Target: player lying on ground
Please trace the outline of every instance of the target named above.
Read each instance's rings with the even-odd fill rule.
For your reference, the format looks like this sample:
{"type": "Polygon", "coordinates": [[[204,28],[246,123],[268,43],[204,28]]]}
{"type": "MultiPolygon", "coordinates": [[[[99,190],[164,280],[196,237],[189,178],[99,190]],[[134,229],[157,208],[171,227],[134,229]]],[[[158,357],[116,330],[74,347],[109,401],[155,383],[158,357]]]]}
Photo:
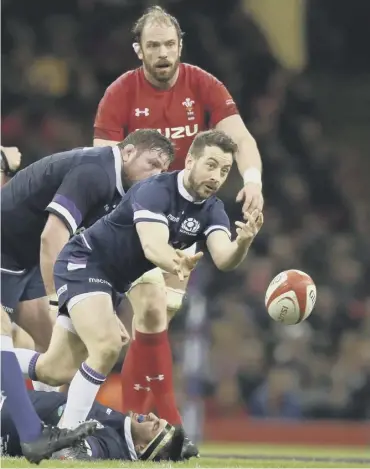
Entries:
{"type": "MultiPolygon", "coordinates": [[[[232,96],[223,84],[213,76],[200,68],[181,62],[183,41],[181,28],[177,19],[158,6],[148,9],[138,20],[133,29],[134,40],[133,47],[143,67],[128,71],[108,87],[99,105],[94,126],[94,146],[114,145],[128,133],[138,128],[154,128],[171,139],[176,147],[176,159],[170,169],[183,169],[186,156],[194,137],[201,131],[211,128],[222,130],[234,140],[238,146],[235,156],[239,171],[244,180],[244,186],[237,196],[238,201],[244,200],[242,211],[252,213],[254,209],[262,209],[263,204],[261,174],[261,160],[255,140],[244,125],[232,96]]],[[[127,353],[122,371],[123,407],[144,413],[150,408],[150,392],[145,389],[138,393],[132,386],[130,379],[132,369],[137,367],[142,351],[141,341],[133,341],[127,353]]],[[[149,313],[154,308],[159,289],[163,288],[163,273],[158,269],[141,277],[128,293],[136,318],[149,313]]],[[[180,309],[188,280],[182,281],[168,273],[164,274],[167,290],[168,321],[180,309]]],[[[161,413],[173,424],[181,422],[173,391],[161,413]]],[[[168,355],[167,362],[171,363],[170,344],[164,330],[160,340],[161,353],[168,355]]],[[[170,373],[168,366],[165,373],[170,373]]],[[[191,249],[195,252],[195,244],[191,249]]]]}
{"type": "MultiPolygon", "coordinates": [[[[72,427],[78,422],[86,419],[100,387],[116,361],[122,345],[114,309],[117,293],[127,291],[131,282],[155,266],[183,278],[188,277],[202,254],[187,256],[182,250],[201,240],[206,240],[208,248],[217,267],[222,270],[233,270],[243,261],[254,238],[262,225],[262,213],[247,214],[247,223],[237,222],[237,238],[231,242],[229,220],[222,203],[215,195],[225,181],[231,168],[236,147],[235,143],[223,132],[214,130],[198,134],[187,157],[185,170],[160,175],[137,183],[129,190],[115,210],[79,235],[72,238],[61,252],[55,265],[54,277],[59,299],[59,323],[65,326],[65,334],[58,337],[60,330],[54,330],[49,350],[40,358],[36,353],[27,361],[23,359],[23,371],[28,371],[31,378],[42,381],[49,379],[51,384],[62,384],[66,381],[55,382],[62,371],[74,369],[78,360],[81,364],[70,385],[63,423],[64,427],[72,427]],[[50,374],[48,378],[43,368],[48,361],[46,367],[50,374]]],[[[158,350],[158,340],[167,328],[165,291],[163,287],[161,297],[157,297],[156,307],[147,314],[136,318],[136,341],[140,339],[143,346],[140,364],[134,372],[132,379],[138,387],[150,384],[157,401],[165,406],[161,393],[168,399],[167,389],[172,388],[172,373],[162,373],[162,358],[158,350]],[[147,332],[148,328],[156,331],[156,335],[147,332]]]]}
{"type": "MultiPolygon", "coordinates": [[[[140,415],[132,413],[126,415],[95,402],[92,407],[88,418],[101,423],[93,435],[88,437],[75,446],[61,451],[53,456],[56,458],[94,460],[98,459],[109,460],[147,460],[156,461],[169,459],[175,461],[180,460],[184,438],[182,428],[169,425],[166,420],[160,419],[153,414],[145,415],[140,415]]],[[[65,394],[57,392],[28,391],[29,397],[39,417],[46,425],[57,425],[63,415],[67,398],[65,394]]],[[[14,457],[22,456],[22,449],[17,432],[10,417],[9,407],[6,400],[1,415],[1,423],[2,455],[14,457]]]]}
{"type": "MultiPolygon", "coordinates": [[[[1,407],[2,418],[5,409],[7,424],[11,426],[13,435],[17,439],[18,455],[23,455],[31,462],[38,463],[43,459],[49,458],[54,452],[70,446],[78,442],[88,435],[93,433],[97,425],[96,421],[85,422],[79,425],[74,429],[61,429],[51,426],[45,426],[36,412],[28,395],[20,367],[13,350],[13,345],[11,335],[11,322],[5,310],[1,306],[1,407]]],[[[2,419],[2,431],[4,427],[2,419]]]]}
{"type": "Polygon", "coordinates": [[[114,147],[77,149],[45,157],[16,174],[1,190],[2,205],[1,248],[1,300],[5,310],[22,328],[32,336],[39,350],[45,351],[49,345],[53,324],[49,311],[48,295],[55,293],[53,268],[57,256],[70,237],[76,230],[88,226],[107,213],[118,203],[124,193],[124,188],[130,185],[129,181],[135,181],[161,172],[167,168],[174,155],[172,145],[169,140],[152,130],[138,130],[114,147]]]}

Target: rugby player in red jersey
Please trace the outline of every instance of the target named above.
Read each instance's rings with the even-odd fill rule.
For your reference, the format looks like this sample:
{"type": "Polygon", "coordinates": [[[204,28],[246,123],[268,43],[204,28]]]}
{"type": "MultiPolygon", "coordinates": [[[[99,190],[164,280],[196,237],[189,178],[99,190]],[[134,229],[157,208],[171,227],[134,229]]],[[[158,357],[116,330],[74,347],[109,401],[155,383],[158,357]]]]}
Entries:
{"type": "MultiPolygon", "coordinates": [[[[183,169],[185,156],[197,132],[211,128],[222,130],[238,144],[236,163],[245,183],[236,199],[243,202],[243,212],[262,211],[263,203],[261,173],[261,159],[255,140],[247,130],[238,112],[236,104],[224,85],[212,75],[198,67],[180,62],[182,47],[182,33],[178,20],[156,5],[148,9],[136,23],[133,29],[135,40],[133,47],[142,64],[140,68],[126,72],[108,87],[98,107],[94,127],[94,146],[114,145],[134,130],[140,128],[154,128],[171,139],[176,146],[176,159],[170,169],[183,169]]],[[[122,372],[124,399],[124,409],[132,409],[137,412],[144,412],[146,397],[150,388],[153,392],[158,412],[172,424],[180,423],[181,419],[176,407],[172,383],[172,359],[167,333],[167,319],[151,317],[152,306],[167,285],[168,318],[180,308],[186,285],[169,275],[155,269],[137,281],[128,295],[136,313],[140,308],[146,312],[147,321],[143,324],[132,323],[135,328],[141,332],[130,346],[122,372]],[[140,364],[149,348],[152,356],[158,357],[151,373],[152,378],[140,375],[140,364]]]]}

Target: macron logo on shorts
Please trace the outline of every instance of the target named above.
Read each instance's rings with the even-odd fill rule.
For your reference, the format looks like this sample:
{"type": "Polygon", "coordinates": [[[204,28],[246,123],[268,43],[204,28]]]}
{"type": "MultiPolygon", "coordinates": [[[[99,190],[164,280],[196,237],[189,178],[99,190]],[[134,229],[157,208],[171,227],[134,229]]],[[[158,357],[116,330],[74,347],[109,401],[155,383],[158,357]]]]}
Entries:
{"type": "Polygon", "coordinates": [[[107,281],[103,279],[93,278],[89,278],[89,283],[104,284],[109,285],[107,286],[112,287],[112,285],[107,281]]]}

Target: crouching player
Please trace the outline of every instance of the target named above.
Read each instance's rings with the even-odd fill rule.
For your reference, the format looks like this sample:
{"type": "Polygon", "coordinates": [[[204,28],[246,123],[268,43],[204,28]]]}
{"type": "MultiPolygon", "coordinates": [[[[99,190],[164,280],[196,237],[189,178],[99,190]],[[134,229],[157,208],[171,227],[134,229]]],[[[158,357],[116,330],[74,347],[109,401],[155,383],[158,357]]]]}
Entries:
{"type": "MultiPolygon", "coordinates": [[[[181,459],[181,453],[184,440],[183,430],[179,427],[172,426],[165,420],[158,418],[154,414],[142,415],[131,413],[126,415],[95,402],[89,414],[89,419],[99,422],[98,428],[93,435],[82,439],[75,445],[55,453],[53,458],[63,459],[94,460],[98,459],[109,460],[149,460],[153,461],[166,460],[177,461],[181,459]]],[[[65,394],[58,392],[28,391],[29,397],[39,418],[43,420],[47,425],[54,426],[62,419],[67,398],[65,394]]],[[[22,449],[18,434],[11,418],[6,400],[1,413],[1,432],[2,456],[18,457],[22,456],[22,449]]]]}

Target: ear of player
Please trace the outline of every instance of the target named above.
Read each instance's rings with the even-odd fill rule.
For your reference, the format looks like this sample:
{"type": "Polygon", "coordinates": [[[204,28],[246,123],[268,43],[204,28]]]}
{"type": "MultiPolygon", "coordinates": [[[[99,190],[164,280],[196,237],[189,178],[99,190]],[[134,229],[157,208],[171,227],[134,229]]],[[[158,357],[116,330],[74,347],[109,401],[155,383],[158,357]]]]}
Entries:
{"type": "Polygon", "coordinates": [[[278,274],[271,282],[267,290],[265,298],[265,304],[271,318],[286,325],[298,324],[307,318],[311,313],[315,305],[317,296],[316,287],[311,277],[305,273],[299,270],[288,270],[278,274]]]}

